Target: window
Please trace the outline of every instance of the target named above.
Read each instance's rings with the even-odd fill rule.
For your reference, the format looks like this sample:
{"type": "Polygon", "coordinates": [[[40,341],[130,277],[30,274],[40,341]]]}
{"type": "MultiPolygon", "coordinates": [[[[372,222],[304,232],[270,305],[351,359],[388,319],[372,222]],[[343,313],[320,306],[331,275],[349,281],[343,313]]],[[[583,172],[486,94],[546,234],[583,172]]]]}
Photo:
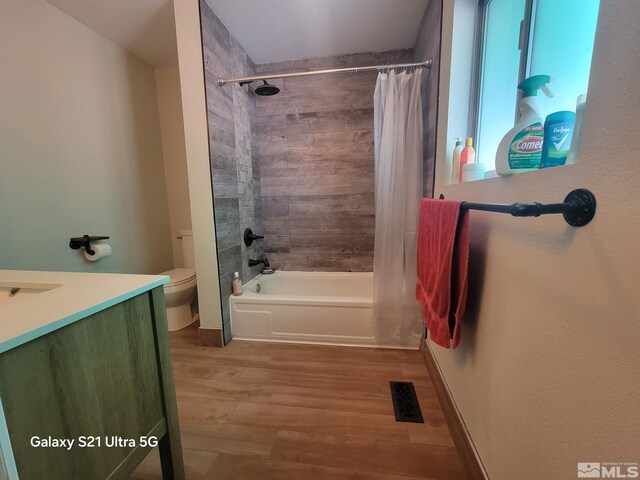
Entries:
{"type": "Polygon", "coordinates": [[[479,7],[479,36],[477,44],[480,48],[478,56],[476,106],[477,115],[471,123],[475,132],[478,161],[484,163],[487,171],[494,170],[496,150],[504,135],[512,128],[519,115],[518,109],[519,93],[516,86],[523,79],[533,75],[546,74],[551,76],[554,98],[542,100],[544,115],[563,110],[575,111],[577,97],[587,91],[599,4],[598,0],[481,0],[479,7]]]}

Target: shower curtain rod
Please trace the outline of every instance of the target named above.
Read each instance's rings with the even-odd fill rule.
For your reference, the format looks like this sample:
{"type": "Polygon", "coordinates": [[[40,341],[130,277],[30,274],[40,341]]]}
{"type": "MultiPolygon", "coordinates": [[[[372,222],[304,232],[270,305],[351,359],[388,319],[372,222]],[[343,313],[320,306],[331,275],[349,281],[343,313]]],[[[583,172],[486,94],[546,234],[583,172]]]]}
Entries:
{"type": "Polygon", "coordinates": [[[423,62],[372,66],[345,68],[321,70],[300,72],[277,74],[249,77],[236,78],[228,79],[218,78],[217,82],[219,86],[237,82],[248,83],[258,80],[265,80],[281,78],[286,78],[325,74],[335,73],[358,72],[377,70],[386,70],[398,68],[409,68],[413,67],[424,68],[431,68],[433,62],[431,58],[423,62]]]}

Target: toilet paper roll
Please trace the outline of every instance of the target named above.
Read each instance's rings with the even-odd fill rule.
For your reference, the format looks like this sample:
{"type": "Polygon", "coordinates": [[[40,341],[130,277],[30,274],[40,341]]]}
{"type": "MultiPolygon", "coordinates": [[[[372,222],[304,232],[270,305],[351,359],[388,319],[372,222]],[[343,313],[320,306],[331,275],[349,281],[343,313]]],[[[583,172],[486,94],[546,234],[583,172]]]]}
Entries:
{"type": "Polygon", "coordinates": [[[106,244],[99,244],[91,245],[91,249],[95,252],[93,256],[86,251],[84,253],[86,259],[93,262],[110,256],[112,253],[112,249],[111,245],[104,243],[106,244]]]}

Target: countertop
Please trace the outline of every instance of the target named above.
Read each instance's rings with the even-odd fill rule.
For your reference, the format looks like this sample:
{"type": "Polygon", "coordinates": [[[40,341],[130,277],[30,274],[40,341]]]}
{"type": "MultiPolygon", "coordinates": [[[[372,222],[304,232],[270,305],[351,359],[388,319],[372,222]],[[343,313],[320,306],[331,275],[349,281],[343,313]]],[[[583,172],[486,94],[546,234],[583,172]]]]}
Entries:
{"type": "Polygon", "coordinates": [[[17,299],[21,292],[16,295],[16,301],[0,305],[0,353],[16,347],[100,311],[164,284],[169,281],[169,277],[161,275],[137,275],[121,274],[0,270],[0,285],[9,285],[19,287],[23,284],[38,284],[59,285],[58,287],[36,294],[24,293],[24,298],[17,299]]]}

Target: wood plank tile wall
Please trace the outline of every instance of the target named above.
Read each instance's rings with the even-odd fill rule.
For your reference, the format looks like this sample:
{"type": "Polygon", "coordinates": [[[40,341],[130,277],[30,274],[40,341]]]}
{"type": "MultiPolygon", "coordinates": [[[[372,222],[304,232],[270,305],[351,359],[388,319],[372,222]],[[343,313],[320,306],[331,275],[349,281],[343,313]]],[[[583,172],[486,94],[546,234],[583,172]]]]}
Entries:
{"type": "Polygon", "coordinates": [[[260,241],[248,250],[242,242],[242,231],[249,226],[257,233],[265,233],[264,252],[273,264],[287,270],[326,271],[372,271],[375,220],[373,142],[373,96],[377,72],[279,79],[270,81],[282,90],[278,95],[270,97],[255,96],[252,86],[227,85],[221,88],[217,84],[217,78],[320,69],[409,62],[435,58],[434,68],[425,77],[424,93],[425,135],[425,195],[431,195],[435,149],[439,31],[435,10],[441,8],[439,0],[431,0],[415,48],[397,51],[358,54],[255,65],[204,0],[200,0],[209,122],[211,163],[221,286],[223,298],[223,326],[228,340],[230,333],[228,299],[233,272],[241,271],[245,282],[259,273],[259,267],[248,269],[248,258],[258,258],[263,252],[260,241]]]}
{"type": "MultiPolygon", "coordinates": [[[[257,97],[257,133],[265,240],[264,249],[272,264],[286,270],[319,271],[372,271],[375,221],[373,137],[373,98],[377,72],[337,74],[274,80],[270,82],[282,89],[279,94],[271,97],[257,97]]],[[[309,70],[409,62],[413,61],[413,51],[409,50],[369,53],[256,65],[256,75],[309,70]]]]}
{"type": "Polygon", "coordinates": [[[256,243],[247,249],[242,240],[242,232],[249,226],[257,232],[262,231],[259,168],[257,164],[257,139],[255,125],[256,100],[254,94],[245,87],[234,84],[219,87],[216,80],[220,77],[236,77],[254,74],[254,64],[205,1],[200,1],[208,117],[211,173],[212,177],[219,271],[222,299],[223,331],[226,343],[231,337],[229,302],[234,271],[241,272],[244,283],[259,273],[259,267],[248,268],[248,259],[262,256],[262,244],[256,243]]]}

